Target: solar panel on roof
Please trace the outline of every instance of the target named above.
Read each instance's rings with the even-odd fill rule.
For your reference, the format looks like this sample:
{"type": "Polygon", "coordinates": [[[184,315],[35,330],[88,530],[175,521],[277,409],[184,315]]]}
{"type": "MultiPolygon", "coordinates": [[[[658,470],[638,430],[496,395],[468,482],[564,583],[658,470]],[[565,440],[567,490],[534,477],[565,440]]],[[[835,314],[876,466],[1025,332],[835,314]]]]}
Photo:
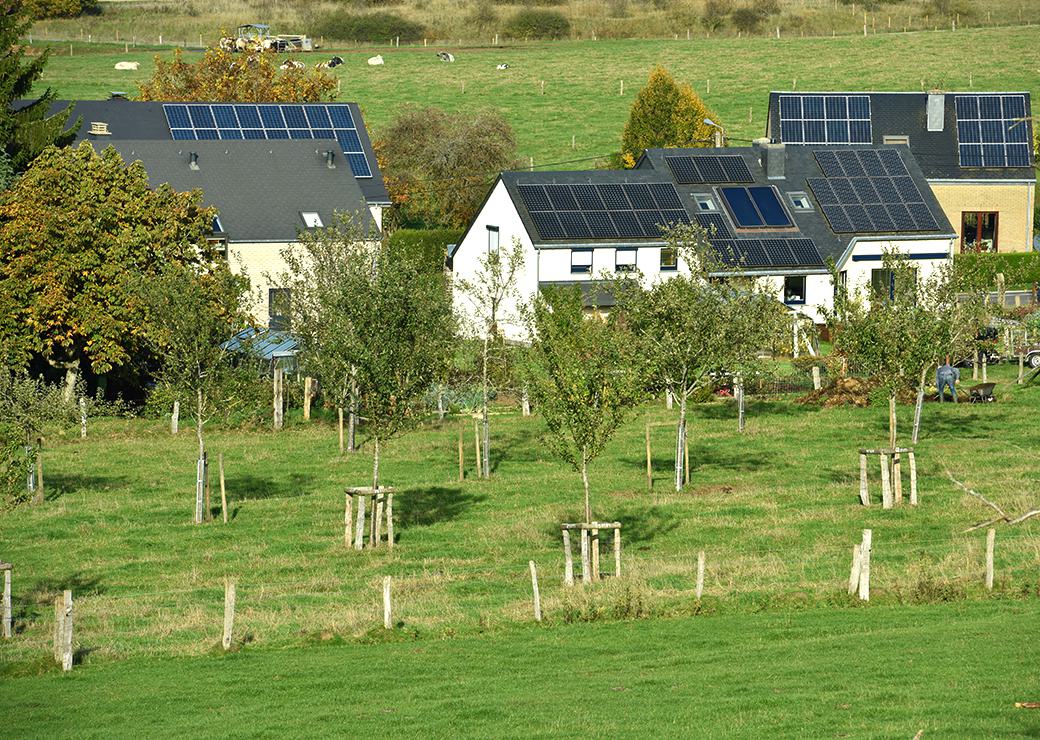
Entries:
{"type": "Polygon", "coordinates": [[[572,186],[572,190],[575,197],[582,210],[603,210],[605,207],[595,187],[590,184],[580,184],[572,186]]]}
{"type": "Polygon", "coordinates": [[[787,240],[790,247],[795,257],[796,265],[813,265],[822,264],[823,261],[813,240],[804,238],[787,240]]]}
{"type": "Polygon", "coordinates": [[[799,144],[872,144],[870,104],[869,96],[863,95],[844,96],[840,95],[780,95],[779,100],[780,126],[781,139],[786,143],[799,144]]]}
{"type": "Polygon", "coordinates": [[[739,228],[790,227],[793,223],[779,199],[774,188],[770,186],[756,186],[752,187],[720,187],[720,192],[734,220],[739,228]]]}
{"type": "Polygon", "coordinates": [[[552,205],[555,210],[568,210],[573,211],[578,209],[577,201],[572,192],[570,186],[564,185],[551,184],[545,186],[545,190],[552,205]]]}
{"type": "Polygon", "coordinates": [[[555,213],[550,211],[538,211],[530,214],[533,221],[539,234],[542,239],[560,239],[565,238],[565,234],[555,213]]]}
{"type": "Polygon", "coordinates": [[[701,182],[700,175],[693,162],[693,157],[687,156],[666,156],[665,161],[671,171],[675,181],[681,184],[688,184],[701,182]]]}
{"type": "Polygon", "coordinates": [[[671,170],[674,178],[679,184],[720,183],[741,183],[754,181],[748,166],[739,155],[676,155],[665,157],[665,161],[671,170]]]}
{"type": "Polygon", "coordinates": [[[594,238],[608,238],[617,237],[618,233],[616,228],[611,220],[609,212],[604,211],[587,211],[585,216],[591,231],[594,238]]]}
{"type": "Polygon", "coordinates": [[[674,187],[669,184],[657,183],[648,185],[658,207],[662,209],[682,209],[683,207],[674,187]]]}
{"type": "Polygon", "coordinates": [[[372,169],[348,107],[341,104],[230,104],[164,104],[163,108],[173,140],[240,140],[244,139],[297,140],[317,139],[338,141],[355,177],[364,178],[372,177],[372,169]]]}
{"type": "Polygon", "coordinates": [[[726,187],[719,189],[737,226],[741,228],[755,228],[762,227],[764,223],[753,202],[747,188],[741,187],[726,187]]]}
{"type": "Polygon", "coordinates": [[[736,183],[753,182],[754,179],[746,163],[741,156],[734,155],[718,156],[722,166],[726,177],[726,181],[736,183]]]}
{"type": "Polygon", "coordinates": [[[862,177],[866,175],[865,169],[859,158],[859,152],[855,150],[839,150],[834,152],[844,172],[847,177],[862,177]]]}
{"type": "Polygon", "coordinates": [[[662,210],[661,213],[665,225],[669,227],[682,224],[690,224],[691,222],[689,216],[685,210],[662,210]]]}
{"type": "Polygon", "coordinates": [[[613,211],[610,215],[617,229],[618,236],[622,238],[639,238],[644,236],[642,227],[634,211],[613,211]]]}
{"type": "Polygon", "coordinates": [[[558,211],[556,214],[566,237],[573,239],[591,238],[592,233],[582,213],[577,211],[558,211]]]}
{"type": "Polygon", "coordinates": [[[620,184],[603,184],[596,186],[598,193],[606,206],[610,210],[629,210],[631,206],[620,184]]]}
{"type": "Polygon", "coordinates": [[[700,174],[701,182],[715,183],[726,182],[727,178],[722,164],[719,157],[709,156],[694,158],[695,165],[700,174]]]}
{"type": "Polygon", "coordinates": [[[766,225],[780,227],[789,227],[793,224],[772,186],[757,186],[748,188],[751,197],[766,225]]]}
{"type": "Polygon", "coordinates": [[[797,261],[787,239],[767,239],[762,242],[764,248],[768,259],[773,266],[782,267],[789,267],[797,265],[797,261]]]}
{"type": "Polygon", "coordinates": [[[733,235],[727,223],[721,214],[696,214],[697,223],[711,234],[719,238],[733,238],[733,235]]]}
{"type": "Polygon", "coordinates": [[[655,209],[656,205],[651,194],[649,187],[644,184],[639,184],[625,183],[623,188],[634,209],[655,209]]]}
{"type": "Polygon", "coordinates": [[[854,231],[851,219],[847,216],[843,206],[836,204],[821,206],[825,216],[830,224],[832,230],[836,233],[846,233],[854,231]]]}
{"type": "Polygon", "coordinates": [[[825,150],[814,151],[814,155],[826,178],[827,177],[840,177],[846,175],[838,159],[836,152],[825,150]]]}
{"type": "Polygon", "coordinates": [[[959,161],[961,167],[1028,167],[1031,163],[1031,154],[1029,150],[1030,132],[1030,122],[1026,114],[1025,96],[1021,95],[958,95],[955,99],[957,122],[959,161]]]}
{"type": "Polygon", "coordinates": [[[664,228],[664,219],[659,211],[635,211],[636,215],[640,223],[644,237],[662,237],[664,228]]]}

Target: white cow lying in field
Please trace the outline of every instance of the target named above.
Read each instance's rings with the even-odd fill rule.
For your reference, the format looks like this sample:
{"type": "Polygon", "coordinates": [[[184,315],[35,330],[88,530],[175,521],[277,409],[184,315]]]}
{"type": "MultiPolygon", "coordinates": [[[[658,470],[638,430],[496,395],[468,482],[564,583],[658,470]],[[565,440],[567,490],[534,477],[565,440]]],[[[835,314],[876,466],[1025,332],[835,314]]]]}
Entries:
{"type": "Polygon", "coordinates": [[[122,71],[136,71],[139,69],[140,63],[135,61],[133,62],[124,61],[122,62],[116,62],[114,69],[122,71]]]}
{"type": "Polygon", "coordinates": [[[372,57],[367,60],[368,65],[373,66],[378,66],[384,64],[384,60],[381,54],[376,56],[372,57]]]}
{"type": "Polygon", "coordinates": [[[280,70],[288,70],[290,69],[301,70],[306,68],[306,64],[298,60],[289,59],[284,62],[280,65],[280,70]]]}

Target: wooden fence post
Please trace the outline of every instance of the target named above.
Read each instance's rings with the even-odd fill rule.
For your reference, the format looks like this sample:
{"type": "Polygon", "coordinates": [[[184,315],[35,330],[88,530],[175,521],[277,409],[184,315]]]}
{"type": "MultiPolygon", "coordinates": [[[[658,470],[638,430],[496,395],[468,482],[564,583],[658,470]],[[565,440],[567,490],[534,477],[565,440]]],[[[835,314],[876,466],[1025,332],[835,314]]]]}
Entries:
{"type": "Polygon", "coordinates": [[[305,420],[310,420],[311,416],[312,384],[313,382],[312,377],[306,376],[304,383],[303,413],[305,420]]]}
{"type": "Polygon", "coordinates": [[[74,620],[73,615],[73,599],[71,590],[65,590],[63,596],[63,610],[62,629],[61,652],[61,663],[63,671],[71,671],[73,666],[73,624],[74,620]]]}
{"type": "Polygon", "coordinates": [[[986,565],[985,586],[988,591],[992,591],[994,578],[994,560],[995,540],[996,530],[990,527],[987,532],[986,557],[986,565]]]}
{"type": "Polygon", "coordinates": [[[87,409],[85,397],[79,397],[80,423],[80,428],[81,438],[87,438],[87,409]]]}
{"type": "Polygon", "coordinates": [[[705,554],[703,550],[698,552],[697,572],[695,592],[695,597],[697,601],[700,601],[702,597],[704,580],[705,566],[705,554]]]}
{"type": "Polygon", "coordinates": [[[648,492],[652,492],[653,479],[652,478],[651,447],[651,433],[649,420],[647,422],[645,431],[646,465],[647,487],[648,492]]]}
{"type": "Polygon", "coordinates": [[[621,577],[621,530],[619,526],[614,529],[613,541],[614,547],[615,572],[614,573],[615,577],[621,577]]]}
{"type": "Polygon", "coordinates": [[[3,639],[11,639],[12,635],[12,564],[0,562],[0,567],[4,572],[3,603],[3,639]]]}
{"type": "Polygon", "coordinates": [[[386,493],[386,517],[387,533],[388,549],[392,550],[394,546],[393,517],[393,492],[386,493]]]}
{"type": "Polygon", "coordinates": [[[861,546],[857,544],[853,546],[852,562],[848,585],[848,594],[851,595],[856,593],[859,584],[860,576],[861,557],[860,554],[861,546]]]}
{"type": "Polygon", "coordinates": [[[338,418],[338,433],[339,451],[341,455],[344,453],[344,423],[343,418],[344,414],[342,406],[337,408],[338,418]]]}
{"type": "Polygon", "coordinates": [[[362,550],[364,545],[365,516],[367,505],[367,497],[364,495],[359,495],[357,510],[355,532],[354,549],[358,550],[362,550]]]}
{"type": "Polygon", "coordinates": [[[573,573],[573,563],[571,543],[569,530],[564,529],[562,532],[564,548],[565,563],[564,584],[570,586],[574,584],[573,573]]]}
{"type": "Polygon", "coordinates": [[[868,480],[867,471],[867,456],[861,452],[859,456],[860,472],[860,496],[861,504],[865,506],[869,506],[868,480]]]}
{"type": "Polygon", "coordinates": [[[892,496],[892,492],[890,482],[889,456],[885,454],[879,455],[881,468],[882,490],[882,504],[884,509],[889,509],[893,507],[892,496]]]}
{"type": "Polygon", "coordinates": [[[222,646],[224,651],[228,651],[232,647],[236,597],[236,584],[234,580],[226,579],[225,584],[224,611],[222,646]]]}
{"type": "Polygon", "coordinates": [[[173,409],[171,416],[171,423],[170,430],[172,435],[177,435],[179,428],[179,401],[174,400],[173,409]]]}
{"type": "Polygon", "coordinates": [[[225,478],[222,453],[218,453],[218,457],[219,479],[221,499],[222,518],[224,524],[228,524],[227,500],[225,482],[225,478]]]}
{"type": "Polygon", "coordinates": [[[862,533],[862,542],[860,548],[860,566],[858,595],[860,600],[869,601],[870,564],[872,552],[872,530],[868,529],[864,529],[862,533]]]}
{"type": "Polygon", "coordinates": [[[350,493],[345,493],[344,528],[344,545],[349,548],[351,544],[353,532],[353,519],[352,512],[353,498],[350,493]]]}
{"type": "Polygon", "coordinates": [[[533,596],[534,612],[535,620],[540,623],[542,619],[540,596],[537,577],[537,572],[535,563],[532,559],[529,563],[529,567],[532,581],[533,596]]]}
{"type": "Polygon", "coordinates": [[[594,528],[591,532],[591,553],[592,575],[592,581],[600,581],[600,553],[599,530],[594,528]]]}
{"type": "Polygon", "coordinates": [[[918,506],[917,475],[915,452],[911,451],[907,453],[910,470],[910,506],[918,506]]]}
{"type": "Polygon", "coordinates": [[[275,430],[281,430],[283,427],[283,417],[284,411],[283,400],[283,388],[284,372],[282,368],[277,368],[274,370],[273,383],[273,426],[275,430]]]}
{"type": "Polygon", "coordinates": [[[384,628],[388,630],[392,629],[391,589],[391,576],[385,576],[383,582],[383,618],[384,628]]]}
{"type": "Polygon", "coordinates": [[[812,366],[812,378],[813,382],[814,390],[819,391],[822,387],[820,370],[819,366],[812,366]]]}
{"type": "Polygon", "coordinates": [[[589,553],[589,530],[582,528],[580,531],[580,537],[582,568],[582,579],[583,583],[587,584],[591,582],[591,573],[589,553]]]}

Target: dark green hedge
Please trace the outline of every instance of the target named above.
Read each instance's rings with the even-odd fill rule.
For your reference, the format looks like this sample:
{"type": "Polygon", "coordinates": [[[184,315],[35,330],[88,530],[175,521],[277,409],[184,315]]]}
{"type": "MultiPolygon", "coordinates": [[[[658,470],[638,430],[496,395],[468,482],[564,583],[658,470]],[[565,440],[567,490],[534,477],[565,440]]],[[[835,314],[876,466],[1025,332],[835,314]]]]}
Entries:
{"type": "Polygon", "coordinates": [[[505,30],[507,35],[513,38],[536,39],[557,39],[569,37],[570,32],[570,24],[567,18],[560,12],[553,10],[532,9],[522,9],[507,21],[505,30]]]}
{"type": "Polygon", "coordinates": [[[390,249],[399,249],[412,256],[418,258],[428,265],[430,270],[439,272],[444,269],[447,252],[447,245],[455,243],[461,238],[463,231],[454,229],[397,229],[387,239],[387,243],[390,249]]]}
{"type": "Polygon", "coordinates": [[[341,11],[329,13],[319,18],[314,27],[312,35],[345,41],[388,43],[399,37],[402,42],[411,42],[420,40],[423,36],[424,30],[423,26],[395,14],[381,11],[370,13],[354,13],[341,11]]]}
{"type": "Polygon", "coordinates": [[[995,287],[997,273],[1004,273],[1005,289],[1029,289],[1035,283],[1040,283],[1040,252],[1002,253],[971,253],[955,255],[955,264],[966,273],[972,274],[975,279],[980,281],[980,286],[995,287]]]}

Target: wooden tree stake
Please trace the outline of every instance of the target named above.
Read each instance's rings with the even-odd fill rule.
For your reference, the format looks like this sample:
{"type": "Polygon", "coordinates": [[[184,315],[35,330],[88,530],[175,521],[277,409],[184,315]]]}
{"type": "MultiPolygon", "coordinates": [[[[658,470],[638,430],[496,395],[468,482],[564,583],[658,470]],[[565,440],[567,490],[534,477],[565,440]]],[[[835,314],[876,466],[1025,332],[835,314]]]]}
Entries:
{"type": "Polygon", "coordinates": [[[63,609],[62,630],[61,653],[61,663],[63,671],[71,671],[73,666],[73,624],[74,620],[73,615],[73,599],[71,590],[65,590],[63,594],[63,609]]]}
{"type": "Polygon", "coordinates": [[[203,523],[205,494],[204,490],[205,486],[205,460],[204,456],[200,456],[197,463],[196,497],[195,506],[194,523],[199,524],[203,523]]]}
{"type": "Polygon", "coordinates": [[[393,493],[388,493],[386,496],[386,519],[387,531],[388,549],[392,550],[394,546],[393,517],[393,493]]]}
{"type": "Polygon", "coordinates": [[[868,529],[864,529],[862,533],[862,542],[860,548],[860,566],[858,596],[860,600],[869,601],[870,564],[872,552],[872,530],[868,529]]]}
{"type": "Polygon", "coordinates": [[[647,422],[645,431],[646,465],[647,487],[648,492],[652,492],[653,481],[652,476],[651,449],[651,431],[649,422],[647,422]]]}
{"type": "Polygon", "coordinates": [[[87,409],[85,397],[80,396],[79,400],[80,420],[81,424],[80,426],[81,438],[87,438],[87,409]]]}
{"type": "Polygon", "coordinates": [[[884,509],[889,509],[893,507],[889,470],[889,456],[881,453],[880,457],[882,488],[882,503],[884,509]]]}
{"type": "Polygon", "coordinates": [[[895,452],[892,458],[892,463],[894,495],[894,504],[900,504],[903,499],[901,475],[901,453],[895,452]]]}
{"type": "Polygon", "coordinates": [[[534,615],[536,621],[540,623],[542,619],[540,596],[537,577],[537,572],[535,563],[532,559],[529,563],[529,567],[531,576],[533,593],[534,615]]]}
{"type": "Polygon", "coordinates": [[[462,428],[459,428],[458,443],[458,467],[459,471],[458,478],[460,482],[464,481],[464,436],[462,428]]]}
{"type": "Polygon", "coordinates": [[[54,602],[55,621],[53,635],[53,647],[52,652],[55,662],[60,666],[62,662],[62,647],[64,631],[64,600],[63,596],[56,596],[54,602]]]}
{"type": "Polygon", "coordinates": [[[616,577],[621,577],[621,532],[620,528],[615,528],[613,536],[615,566],[614,575],[616,577]]]}
{"type": "Polygon", "coordinates": [[[311,417],[312,386],[313,380],[310,376],[305,377],[304,386],[303,411],[304,419],[309,421],[311,417]]]}
{"type": "Polygon", "coordinates": [[[483,477],[482,461],[480,437],[479,424],[478,420],[474,418],[474,438],[476,458],[476,474],[479,479],[483,477]]]}
{"type": "Polygon", "coordinates": [[[589,531],[583,528],[580,532],[581,555],[582,565],[582,579],[583,583],[587,584],[591,582],[590,554],[589,549],[589,531]]]}
{"type": "Polygon", "coordinates": [[[172,435],[177,435],[179,428],[179,401],[174,401],[172,414],[171,417],[171,423],[170,430],[172,435]]]}
{"type": "Polygon", "coordinates": [[[591,543],[592,581],[600,581],[600,542],[598,529],[591,530],[591,543]]]}
{"type": "Polygon", "coordinates": [[[563,540],[565,561],[564,584],[568,586],[572,586],[574,582],[573,571],[573,563],[570,533],[567,529],[562,531],[563,540]]]}
{"type": "Polygon", "coordinates": [[[236,597],[236,582],[226,578],[225,583],[224,616],[223,624],[222,647],[226,652],[232,647],[236,597]]]}
{"type": "Polygon", "coordinates": [[[683,431],[683,465],[684,485],[689,485],[690,481],[689,456],[688,428],[683,431]]]}
{"type": "Polygon", "coordinates": [[[985,586],[988,591],[992,591],[994,578],[994,558],[996,530],[993,527],[987,530],[986,553],[986,565],[985,586]]]}
{"type": "Polygon", "coordinates": [[[37,441],[37,447],[35,465],[36,463],[36,488],[35,499],[37,503],[42,503],[45,497],[44,490],[43,463],[42,455],[43,447],[43,438],[39,437],[37,441]]]}
{"type": "Polygon", "coordinates": [[[392,623],[391,592],[391,576],[385,576],[383,582],[383,622],[385,630],[392,630],[392,623]]]}
{"type": "Polygon", "coordinates": [[[861,556],[860,554],[861,548],[860,544],[853,545],[852,562],[848,585],[848,595],[856,594],[859,584],[861,567],[861,556]]]}
{"type": "Polygon", "coordinates": [[[218,453],[218,457],[219,479],[221,499],[222,518],[224,525],[228,523],[227,499],[226,494],[225,478],[222,453],[218,453]]]}
{"type": "Polygon", "coordinates": [[[819,366],[812,366],[812,375],[814,390],[819,391],[822,387],[820,370],[819,366]]]}
{"type": "Polygon", "coordinates": [[[357,517],[355,531],[354,549],[358,550],[362,550],[364,545],[365,519],[365,514],[367,506],[367,497],[362,494],[359,498],[357,510],[357,517]]]}
{"type": "Polygon", "coordinates": [[[697,601],[701,600],[703,592],[705,565],[705,554],[703,550],[698,552],[697,572],[695,592],[695,597],[697,601]]]}
{"type": "Polygon", "coordinates": [[[275,430],[280,430],[283,428],[284,416],[283,391],[284,371],[281,367],[274,370],[273,383],[273,426],[275,430]]]}
{"type": "Polygon", "coordinates": [[[860,496],[861,504],[865,506],[870,506],[868,488],[867,465],[867,456],[861,452],[859,456],[860,472],[860,496]]]}
{"type": "Polygon", "coordinates": [[[344,414],[342,406],[337,408],[338,418],[338,433],[339,451],[341,455],[343,454],[345,449],[344,440],[344,414]]]}
{"type": "Polygon", "coordinates": [[[10,564],[0,564],[4,571],[3,606],[3,639],[11,639],[12,635],[12,570],[10,564]]]}
{"type": "Polygon", "coordinates": [[[344,545],[349,548],[350,547],[353,533],[353,516],[352,512],[353,504],[353,498],[351,494],[345,493],[344,533],[344,545]]]}
{"type": "Polygon", "coordinates": [[[374,497],[375,505],[375,513],[373,519],[374,535],[374,539],[372,543],[373,547],[379,547],[381,540],[381,526],[384,509],[384,505],[385,495],[381,493],[377,493],[374,497]]]}
{"type": "Polygon", "coordinates": [[[909,502],[911,506],[918,506],[917,476],[917,471],[916,466],[915,453],[911,451],[907,453],[910,470],[910,500],[909,502]]]}

